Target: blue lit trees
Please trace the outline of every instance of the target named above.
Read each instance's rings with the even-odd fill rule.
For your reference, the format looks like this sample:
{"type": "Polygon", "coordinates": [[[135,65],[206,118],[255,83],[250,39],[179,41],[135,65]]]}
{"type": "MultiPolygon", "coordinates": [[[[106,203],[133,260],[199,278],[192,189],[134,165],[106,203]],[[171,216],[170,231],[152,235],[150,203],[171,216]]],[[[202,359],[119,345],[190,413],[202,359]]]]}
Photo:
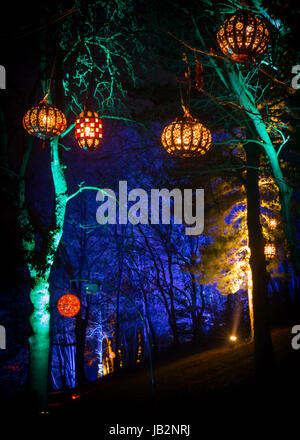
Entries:
{"type": "MultiPolygon", "coordinates": [[[[62,32],[57,28],[54,40],[60,45],[53,84],[59,95],[64,90],[66,104],[61,96],[60,103],[71,122],[82,109],[87,96],[94,99],[94,104],[104,121],[118,119],[133,123],[132,113],[128,108],[130,102],[125,99],[128,83],[137,85],[137,92],[145,106],[144,116],[134,107],[140,126],[148,124],[150,131],[159,115],[165,118],[178,111],[174,109],[175,93],[168,90],[175,84],[181,49],[172,45],[171,50],[157,29],[147,33],[161,47],[160,60],[141,57],[147,37],[135,21],[135,1],[98,1],[90,5],[80,4],[79,8],[66,15],[62,14],[62,32]],[[137,61],[142,68],[146,65],[152,69],[144,83],[135,80],[134,69],[137,61]],[[176,68],[171,76],[166,75],[168,57],[172,58],[176,68]],[[153,79],[152,72],[157,72],[160,88],[153,79]],[[156,70],[153,66],[161,62],[167,65],[156,70]],[[161,105],[165,96],[166,106],[161,105]]],[[[197,14],[179,8],[176,12],[178,28],[185,37],[188,31],[193,37],[193,46],[203,51],[203,63],[209,74],[208,86],[199,99],[193,99],[198,113],[202,113],[213,122],[214,129],[231,132],[233,128],[247,125],[247,139],[236,139],[235,133],[227,143],[255,144],[261,146],[270,164],[270,169],[280,190],[283,222],[293,263],[298,267],[297,250],[295,245],[289,204],[291,193],[278,159],[285,143],[284,127],[275,126],[265,92],[271,84],[263,82],[259,85],[256,66],[252,66],[248,71],[211,55],[204,41],[214,41],[217,21],[212,3],[206,1],[207,9],[196,10],[197,14]],[[282,136],[282,143],[278,147],[274,142],[274,130],[282,136]],[[198,16],[207,26],[200,27],[196,20],[198,16]]],[[[68,138],[68,131],[63,137],[51,139],[49,168],[52,180],[51,196],[54,202],[49,211],[51,220],[41,233],[28,207],[27,190],[27,170],[32,148],[32,138],[28,140],[19,175],[19,194],[18,203],[20,228],[22,232],[24,254],[32,285],[30,296],[33,307],[31,322],[33,332],[30,338],[30,373],[31,389],[37,391],[41,400],[41,407],[45,408],[48,370],[50,303],[50,277],[64,229],[66,210],[69,202],[82,191],[97,190],[96,186],[75,185],[70,189],[66,178],[72,165],[67,170],[61,158],[68,159],[65,150],[75,143],[68,138]]],[[[144,281],[138,270],[147,268],[150,260],[154,268],[147,282],[156,284],[157,291],[153,293],[163,305],[175,343],[181,339],[179,320],[189,307],[195,338],[199,332],[205,299],[199,300],[202,290],[196,285],[193,272],[188,270],[179,281],[174,279],[174,266],[181,266],[183,270],[194,264],[194,246],[187,250],[187,243],[171,246],[175,240],[168,240],[168,230],[159,237],[159,248],[155,248],[150,240],[141,247],[148,252],[148,262],[131,266],[131,270],[136,278],[141,294],[139,299],[153,342],[157,336],[149,311],[149,293],[141,287],[144,281]]],[[[115,281],[118,308],[121,300],[124,242],[120,250],[121,255],[115,281]]],[[[96,334],[100,345],[103,335],[101,311],[95,318],[95,332],[89,328],[90,335],[96,334]]],[[[169,9],[159,5],[165,14],[159,14],[168,27],[174,25],[169,9]]],[[[145,175],[149,170],[149,151],[141,167],[145,175]]],[[[255,156],[252,164],[248,163],[248,168],[256,168],[260,164],[255,156]]],[[[120,332],[120,326],[117,318],[115,323],[115,334],[120,332]]],[[[259,204],[259,194],[256,190],[253,201],[259,204]]],[[[118,334],[116,338],[117,357],[120,343],[118,334]]],[[[93,161],[82,154],[82,161],[93,161]]],[[[102,177],[104,164],[98,166],[102,177]]],[[[99,365],[102,351],[98,346],[99,365]]],[[[44,64],[41,70],[51,70],[44,64]]],[[[220,171],[226,168],[226,164],[221,164],[220,171]]],[[[128,153],[124,148],[125,161],[128,153]]],[[[257,176],[252,176],[254,185],[257,176]]],[[[79,332],[85,334],[86,327],[79,332]]],[[[85,153],[78,149],[78,155],[85,153]]],[[[104,138],[108,135],[104,128],[104,138]]]]}
{"type": "MultiPolygon", "coordinates": [[[[123,82],[134,79],[132,60],[138,49],[135,39],[130,56],[123,42],[136,32],[134,20],[128,18],[133,7],[131,3],[112,2],[108,5],[104,2],[99,1],[90,6],[80,5],[79,9],[74,9],[67,19],[62,22],[62,29],[58,28],[52,39],[47,40],[59,46],[56,56],[55,78],[53,88],[56,92],[56,101],[62,109],[64,102],[63,91],[68,100],[66,114],[70,117],[70,110],[77,112],[82,109],[84,98],[90,88],[97,104],[97,110],[103,112],[109,108],[109,118],[121,117],[125,107],[120,103],[126,92],[123,82]],[[96,20],[97,9],[102,11],[96,20]]],[[[28,138],[27,147],[21,163],[18,204],[20,228],[22,232],[24,254],[31,281],[30,298],[33,308],[30,318],[32,333],[29,340],[30,346],[30,368],[29,377],[30,389],[38,394],[40,410],[46,410],[49,353],[50,293],[49,281],[55,258],[63,233],[67,204],[78,193],[70,194],[65,174],[65,166],[62,160],[62,149],[67,146],[62,136],[50,139],[50,166],[53,188],[53,203],[50,223],[41,237],[29,212],[26,201],[26,171],[32,148],[32,139],[28,138]]],[[[47,66],[45,53],[42,53],[42,68],[47,66]]],[[[74,127],[71,123],[65,135],[74,127]]]]}

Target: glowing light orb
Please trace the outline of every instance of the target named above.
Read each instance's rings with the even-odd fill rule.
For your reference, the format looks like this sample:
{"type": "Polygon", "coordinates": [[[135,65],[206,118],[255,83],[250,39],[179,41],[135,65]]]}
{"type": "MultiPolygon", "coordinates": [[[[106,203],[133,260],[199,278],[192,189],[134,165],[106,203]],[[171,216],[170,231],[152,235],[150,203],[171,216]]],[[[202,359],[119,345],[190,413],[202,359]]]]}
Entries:
{"type": "Polygon", "coordinates": [[[242,63],[261,55],[266,51],[270,38],[269,31],[264,21],[256,16],[252,12],[245,10],[238,10],[235,14],[223,23],[217,35],[217,40],[221,50],[225,55],[230,57],[234,61],[242,63]]]}
{"type": "Polygon", "coordinates": [[[267,259],[271,259],[275,257],[276,253],[276,248],[274,244],[272,243],[268,243],[265,245],[264,252],[267,259]]]}
{"type": "Polygon", "coordinates": [[[270,229],[271,230],[275,230],[277,226],[277,220],[274,218],[270,219],[269,218],[268,225],[270,229]]]}
{"type": "Polygon", "coordinates": [[[69,317],[73,317],[77,315],[80,309],[80,301],[78,297],[72,294],[66,294],[60,298],[57,304],[57,307],[59,312],[62,316],[69,317]]]}
{"type": "Polygon", "coordinates": [[[230,341],[235,342],[237,341],[237,337],[234,335],[232,335],[229,337],[230,341]]]}
{"type": "Polygon", "coordinates": [[[61,135],[66,129],[67,125],[66,117],[60,110],[53,105],[48,103],[45,99],[40,104],[28,110],[25,114],[23,118],[23,126],[28,133],[39,138],[44,140],[53,137],[61,135]]]}
{"type": "Polygon", "coordinates": [[[210,130],[198,121],[190,116],[183,117],[185,118],[175,120],[169,125],[165,127],[161,136],[161,141],[163,146],[168,153],[174,155],[178,155],[184,157],[189,157],[197,155],[203,155],[210,149],[212,137],[210,130]]]}
{"type": "Polygon", "coordinates": [[[81,112],[77,118],[75,124],[75,137],[77,141],[79,146],[83,149],[90,152],[95,150],[98,146],[103,136],[102,129],[102,122],[97,113],[89,110],[84,110],[86,111],[81,112]]]}
{"type": "Polygon", "coordinates": [[[114,352],[111,352],[109,355],[110,358],[113,359],[116,357],[116,356],[114,352]]]}

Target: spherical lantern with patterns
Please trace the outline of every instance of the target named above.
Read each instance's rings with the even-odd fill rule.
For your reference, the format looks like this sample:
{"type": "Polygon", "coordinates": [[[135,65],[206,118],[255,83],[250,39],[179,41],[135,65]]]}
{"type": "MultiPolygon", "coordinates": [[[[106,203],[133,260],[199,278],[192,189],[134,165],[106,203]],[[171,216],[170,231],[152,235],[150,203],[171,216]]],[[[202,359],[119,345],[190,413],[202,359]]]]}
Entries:
{"type": "Polygon", "coordinates": [[[102,122],[97,113],[89,110],[85,110],[79,114],[76,120],[75,127],[75,136],[78,143],[81,148],[85,150],[90,152],[95,150],[98,146],[102,137],[102,122]]]}
{"type": "Polygon", "coordinates": [[[212,137],[210,130],[207,128],[196,119],[194,119],[191,115],[187,114],[182,119],[177,119],[164,128],[161,138],[162,145],[169,154],[176,155],[183,157],[191,157],[199,155],[203,155],[210,149],[212,137]]]}
{"type": "Polygon", "coordinates": [[[236,62],[246,62],[263,54],[267,48],[270,39],[270,35],[267,26],[263,20],[255,15],[251,12],[246,10],[238,10],[234,15],[223,23],[217,35],[217,40],[222,52],[236,62]]]}
{"type": "Polygon", "coordinates": [[[267,243],[264,248],[264,252],[267,259],[271,259],[275,257],[276,253],[276,248],[274,244],[272,243],[267,243]]]}
{"type": "Polygon", "coordinates": [[[58,302],[57,305],[58,310],[61,315],[67,317],[73,317],[77,315],[80,309],[80,301],[78,297],[72,294],[66,294],[61,297],[58,302]]]}
{"type": "Polygon", "coordinates": [[[53,105],[48,103],[48,102],[45,98],[36,106],[32,108],[26,112],[23,118],[23,125],[26,130],[30,134],[39,138],[43,140],[61,135],[66,129],[67,123],[65,115],[57,108],[53,105]]]}

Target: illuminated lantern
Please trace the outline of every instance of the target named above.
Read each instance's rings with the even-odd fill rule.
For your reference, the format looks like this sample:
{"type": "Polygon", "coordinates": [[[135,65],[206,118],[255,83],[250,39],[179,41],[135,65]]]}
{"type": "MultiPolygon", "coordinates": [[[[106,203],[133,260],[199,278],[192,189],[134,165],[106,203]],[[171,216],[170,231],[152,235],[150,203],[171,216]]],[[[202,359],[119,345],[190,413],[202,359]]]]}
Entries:
{"type": "Polygon", "coordinates": [[[181,119],[177,119],[169,125],[165,127],[161,136],[161,141],[163,146],[168,153],[185,157],[190,157],[198,155],[203,155],[210,149],[212,137],[210,130],[198,121],[189,115],[187,115],[181,119]]]}
{"type": "Polygon", "coordinates": [[[80,309],[80,301],[78,297],[72,294],[66,294],[61,297],[58,302],[57,305],[58,310],[61,315],[67,317],[73,317],[77,315],[80,309]]]}
{"type": "Polygon", "coordinates": [[[98,146],[102,137],[102,122],[97,113],[89,110],[84,110],[86,111],[81,112],[77,118],[75,124],[75,137],[80,147],[85,150],[90,152],[95,150],[98,146]]]}
{"type": "Polygon", "coordinates": [[[275,257],[276,253],[276,248],[274,244],[272,243],[267,243],[264,248],[264,252],[267,259],[271,259],[275,257]]]}
{"type": "Polygon", "coordinates": [[[270,229],[271,230],[275,230],[277,226],[277,220],[274,218],[272,218],[268,220],[268,225],[270,229]]]}
{"type": "Polygon", "coordinates": [[[59,136],[66,130],[67,124],[66,118],[64,114],[57,108],[53,105],[48,103],[46,98],[37,105],[38,106],[33,107],[24,114],[23,121],[23,126],[28,133],[39,138],[44,140],[53,137],[59,136]]]}
{"type": "Polygon", "coordinates": [[[263,54],[267,48],[270,39],[270,35],[267,26],[263,20],[247,10],[238,10],[234,15],[223,23],[217,35],[217,41],[223,53],[234,61],[239,62],[245,62],[263,54]]]}

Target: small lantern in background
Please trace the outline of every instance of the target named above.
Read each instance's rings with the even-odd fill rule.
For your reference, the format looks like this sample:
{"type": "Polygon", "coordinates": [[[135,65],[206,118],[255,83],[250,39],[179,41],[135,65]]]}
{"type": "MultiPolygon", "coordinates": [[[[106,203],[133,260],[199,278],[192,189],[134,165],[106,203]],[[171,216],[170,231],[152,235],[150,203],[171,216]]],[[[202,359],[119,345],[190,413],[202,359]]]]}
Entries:
{"type": "Polygon", "coordinates": [[[67,317],[73,317],[77,315],[80,309],[80,301],[78,297],[72,294],[66,294],[61,297],[58,302],[57,305],[58,310],[61,315],[67,317]]]}
{"type": "Polygon", "coordinates": [[[89,110],[85,110],[78,115],[75,124],[75,137],[80,147],[85,150],[90,152],[95,150],[98,146],[102,137],[102,122],[97,113],[89,110]]]}
{"type": "Polygon", "coordinates": [[[239,62],[245,62],[263,54],[266,50],[270,39],[269,31],[264,21],[256,16],[252,12],[245,10],[238,10],[235,14],[223,23],[217,35],[217,41],[223,53],[234,61],[239,62]]]}
{"type": "Polygon", "coordinates": [[[272,243],[267,243],[264,248],[264,252],[267,259],[271,259],[275,257],[276,253],[276,248],[274,244],[272,243]]]}
{"type": "Polygon", "coordinates": [[[184,157],[191,157],[199,155],[203,155],[210,149],[212,137],[210,130],[189,114],[185,114],[183,118],[175,120],[169,125],[164,128],[161,138],[162,145],[169,154],[178,155],[184,157]]]}
{"type": "Polygon", "coordinates": [[[275,230],[277,226],[277,220],[275,218],[272,218],[268,219],[268,225],[270,230],[275,230]]]}
{"type": "Polygon", "coordinates": [[[45,97],[37,106],[33,107],[26,112],[23,118],[23,126],[28,133],[39,138],[43,140],[61,135],[66,129],[67,123],[65,115],[57,108],[53,105],[48,103],[45,97]]]}

